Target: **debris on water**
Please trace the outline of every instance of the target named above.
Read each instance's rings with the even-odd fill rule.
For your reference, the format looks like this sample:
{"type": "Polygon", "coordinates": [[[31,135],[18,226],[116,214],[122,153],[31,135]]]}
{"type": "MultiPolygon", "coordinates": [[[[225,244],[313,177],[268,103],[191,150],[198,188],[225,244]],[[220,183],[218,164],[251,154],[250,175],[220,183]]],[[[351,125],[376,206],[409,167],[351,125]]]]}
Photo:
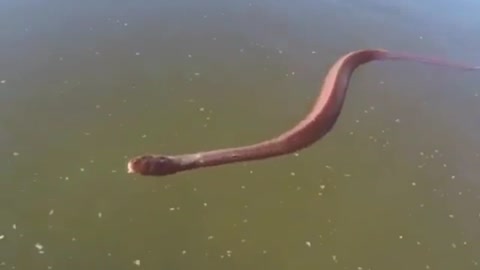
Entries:
{"type": "Polygon", "coordinates": [[[312,54],[316,54],[317,52],[316,51],[312,51],[312,54]]]}
{"type": "Polygon", "coordinates": [[[332,255],[332,260],[336,263],[338,263],[338,260],[336,255],[332,255]]]}
{"type": "Polygon", "coordinates": [[[411,184],[412,186],[416,186],[416,182],[412,182],[411,184]]]}
{"type": "Polygon", "coordinates": [[[15,231],[17,228],[16,224],[13,224],[12,227],[15,231]]]}
{"type": "Polygon", "coordinates": [[[80,168],[80,171],[83,172],[86,170],[84,168],[80,168]]]}
{"type": "Polygon", "coordinates": [[[204,207],[207,207],[208,205],[205,201],[203,204],[204,207]]]}
{"type": "Polygon", "coordinates": [[[54,214],[54,209],[51,209],[49,212],[49,214],[50,216],[54,214]]]}
{"type": "Polygon", "coordinates": [[[304,243],[309,247],[311,247],[311,242],[307,241],[304,243]]]}
{"type": "Polygon", "coordinates": [[[13,152],[13,156],[19,156],[19,153],[17,152],[13,152]]]}
{"type": "Polygon", "coordinates": [[[141,264],[141,261],[137,259],[138,260],[134,260],[133,263],[134,264],[138,266],[142,265],[141,264]]]}
{"type": "Polygon", "coordinates": [[[102,212],[98,212],[97,216],[99,217],[97,218],[102,218],[103,214],[102,216],[102,212]]]}
{"type": "Polygon", "coordinates": [[[399,239],[403,239],[403,235],[399,235],[399,239]]]}
{"type": "Polygon", "coordinates": [[[455,248],[453,249],[457,248],[457,245],[455,243],[453,243],[451,244],[452,248],[455,248]]]}
{"type": "Polygon", "coordinates": [[[453,219],[455,217],[453,216],[455,215],[451,214],[450,213],[449,218],[453,219]]]}
{"type": "Polygon", "coordinates": [[[186,250],[182,250],[182,255],[184,255],[188,252],[186,250]]]}
{"type": "Polygon", "coordinates": [[[187,55],[188,58],[192,58],[192,55],[190,54],[187,55]]]}
{"type": "Polygon", "coordinates": [[[207,237],[207,240],[211,240],[215,237],[211,235],[207,237]]]}
{"type": "Polygon", "coordinates": [[[278,50],[279,55],[280,54],[283,54],[283,51],[282,50],[278,50]]]}
{"type": "Polygon", "coordinates": [[[292,176],[295,176],[297,174],[294,172],[290,172],[291,177],[292,176]]]}
{"type": "Polygon", "coordinates": [[[202,112],[206,110],[204,109],[206,108],[203,107],[199,108],[200,109],[198,110],[202,112]]]}
{"type": "Polygon", "coordinates": [[[394,122],[399,123],[400,121],[400,119],[398,118],[394,120],[396,121],[394,122]]]}
{"type": "Polygon", "coordinates": [[[1,80],[0,82],[1,84],[5,84],[6,82],[6,80],[1,80]]]}
{"type": "Polygon", "coordinates": [[[141,136],[143,139],[147,137],[147,136],[148,135],[144,134],[141,136]]]}
{"type": "Polygon", "coordinates": [[[38,251],[41,255],[42,254],[44,253],[43,249],[43,245],[39,244],[41,243],[37,243],[36,242],[35,247],[38,251]]]}
{"type": "Polygon", "coordinates": [[[198,77],[199,75],[200,77],[200,73],[197,72],[193,74],[198,77]]]}
{"type": "Polygon", "coordinates": [[[138,56],[140,55],[140,52],[136,52],[135,55],[138,56]]]}
{"type": "Polygon", "coordinates": [[[0,240],[3,240],[5,237],[5,235],[0,235],[0,240]]]}

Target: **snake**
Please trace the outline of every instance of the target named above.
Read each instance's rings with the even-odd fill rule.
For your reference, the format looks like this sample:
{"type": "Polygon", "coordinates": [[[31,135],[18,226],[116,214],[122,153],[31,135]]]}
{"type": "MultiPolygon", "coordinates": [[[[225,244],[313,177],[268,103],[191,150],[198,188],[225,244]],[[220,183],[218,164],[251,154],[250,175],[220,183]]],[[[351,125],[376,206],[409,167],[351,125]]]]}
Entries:
{"type": "Polygon", "coordinates": [[[349,52],[339,57],[329,69],[311,110],[293,127],[277,136],[259,142],[237,147],[222,148],[206,151],[175,155],[155,154],[144,154],[129,159],[127,165],[127,173],[145,176],[166,176],[185,171],[228,164],[265,159],[297,152],[312,145],[331,131],[340,115],[346,98],[347,91],[353,72],[360,66],[369,62],[387,60],[402,60],[465,70],[480,70],[480,66],[473,66],[444,59],[381,49],[363,49],[349,52]]]}

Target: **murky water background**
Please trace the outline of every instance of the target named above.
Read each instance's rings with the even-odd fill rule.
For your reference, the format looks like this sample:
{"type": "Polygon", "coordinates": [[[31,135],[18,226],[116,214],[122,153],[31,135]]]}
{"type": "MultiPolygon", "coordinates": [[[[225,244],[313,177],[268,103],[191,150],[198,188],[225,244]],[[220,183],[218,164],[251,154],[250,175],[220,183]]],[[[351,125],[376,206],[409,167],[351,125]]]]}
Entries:
{"type": "Polygon", "coordinates": [[[473,64],[480,64],[480,20],[477,1],[359,1],[353,0],[305,1],[77,1],[1,0],[0,9],[0,264],[5,269],[386,269],[480,269],[480,137],[480,74],[405,62],[372,63],[355,73],[346,105],[336,128],[321,142],[297,155],[256,162],[201,170],[158,179],[126,175],[126,159],[147,152],[174,154],[249,143],[273,136],[290,127],[309,110],[323,78],[332,62],[345,52],[372,46],[442,57],[473,64]]]}

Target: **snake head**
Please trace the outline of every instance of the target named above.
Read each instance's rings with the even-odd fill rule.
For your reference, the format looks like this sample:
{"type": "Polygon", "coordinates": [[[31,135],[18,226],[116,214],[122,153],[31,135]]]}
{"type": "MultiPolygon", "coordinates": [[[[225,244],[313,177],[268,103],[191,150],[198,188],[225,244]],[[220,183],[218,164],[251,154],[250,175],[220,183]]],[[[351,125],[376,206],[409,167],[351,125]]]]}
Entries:
{"type": "Polygon", "coordinates": [[[129,161],[127,166],[128,170],[128,173],[137,173],[142,175],[157,176],[163,176],[173,174],[181,170],[182,169],[182,165],[176,158],[167,156],[159,155],[144,155],[133,158],[129,161]]]}

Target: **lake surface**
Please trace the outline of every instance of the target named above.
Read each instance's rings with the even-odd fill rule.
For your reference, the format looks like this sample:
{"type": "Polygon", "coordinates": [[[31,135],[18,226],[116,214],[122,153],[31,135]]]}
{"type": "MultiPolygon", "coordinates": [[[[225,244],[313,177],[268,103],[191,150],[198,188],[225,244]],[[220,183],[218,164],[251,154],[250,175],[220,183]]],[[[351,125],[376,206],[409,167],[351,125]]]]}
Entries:
{"type": "Polygon", "coordinates": [[[329,66],[344,53],[366,47],[382,48],[445,58],[472,64],[480,64],[480,22],[478,1],[382,1],[378,0],[222,1],[80,1],[0,0],[0,269],[213,269],[350,269],[354,270],[403,269],[480,269],[480,74],[407,62],[376,62],[360,68],[354,75],[345,108],[334,130],[319,143],[297,155],[188,172],[162,178],[140,177],[126,174],[127,159],[143,153],[176,154],[251,143],[273,136],[291,127],[309,111],[329,66]]]}

